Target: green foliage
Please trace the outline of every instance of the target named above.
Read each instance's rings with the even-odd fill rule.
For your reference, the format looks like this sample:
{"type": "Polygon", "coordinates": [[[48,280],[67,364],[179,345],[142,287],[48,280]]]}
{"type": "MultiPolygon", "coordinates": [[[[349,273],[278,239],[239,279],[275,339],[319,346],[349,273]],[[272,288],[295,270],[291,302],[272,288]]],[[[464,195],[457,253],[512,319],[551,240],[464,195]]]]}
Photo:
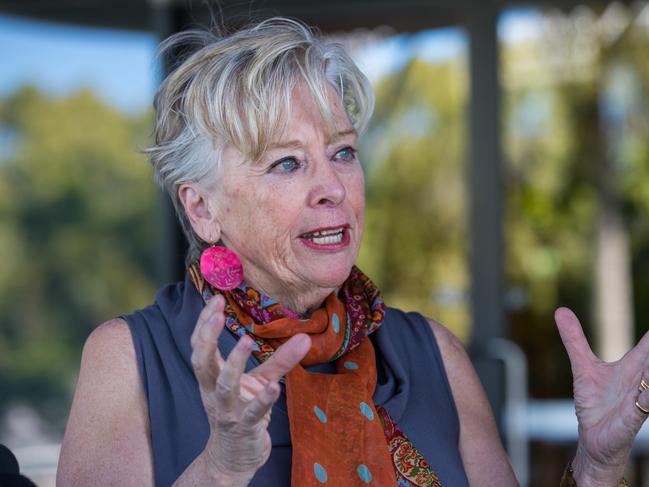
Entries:
{"type": "Polygon", "coordinates": [[[403,71],[384,80],[377,88],[378,110],[364,140],[361,156],[367,165],[367,204],[364,242],[359,264],[380,286],[389,305],[418,310],[443,321],[459,335],[465,336],[467,331],[465,292],[467,281],[465,260],[466,240],[463,164],[465,140],[464,109],[466,98],[465,71],[460,61],[446,65],[433,65],[414,59],[403,71]],[[456,297],[449,304],[449,295],[456,297]]]}
{"type": "MultiPolygon", "coordinates": [[[[593,184],[593,154],[597,148],[584,137],[594,137],[589,125],[592,121],[592,114],[583,110],[585,104],[598,100],[596,94],[581,87],[566,87],[556,86],[546,100],[550,105],[549,117],[533,136],[521,137],[513,127],[508,131],[507,150],[510,162],[506,198],[506,273],[508,286],[525,290],[526,303],[509,311],[510,336],[524,349],[532,371],[531,392],[536,396],[570,395],[571,377],[563,372],[569,367],[552,319],[554,309],[561,305],[570,306],[589,323],[593,255],[594,221],[596,208],[593,184]]],[[[513,121],[515,111],[525,94],[512,92],[508,98],[509,119],[513,121]]]]}
{"type": "Polygon", "coordinates": [[[148,303],[154,291],[152,243],[156,241],[155,206],[156,194],[149,165],[139,151],[146,145],[151,116],[126,117],[108,107],[86,90],[65,99],[51,99],[32,88],[23,88],[1,104],[0,127],[14,139],[13,149],[0,163],[0,254],[4,263],[0,268],[0,389],[0,413],[10,400],[31,400],[48,414],[51,399],[67,399],[77,370],[81,347],[86,336],[97,324],[148,303]]]}
{"type": "MultiPolygon", "coordinates": [[[[98,323],[149,303],[155,290],[154,251],[158,242],[156,196],[150,167],[139,150],[147,145],[151,114],[127,118],[98,101],[92,93],[81,91],[66,99],[53,99],[26,87],[0,103],[0,303],[0,415],[10,401],[25,400],[39,406],[43,414],[58,426],[66,412],[84,338],[98,323]]],[[[388,304],[422,312],[443,322],[465,340],[469,334],[467,253],[468,239],[465,172],[467,73],[462,59],[433,65],[414,58],[404,69],[383,79],[377,87],[377,111],[359,152],[367,171],[367,201],[365,237],[358,265],[378,283],[388,304]]],[[[532,393],[538,397],[570,393],[568,366],[551,317],[557,305],[570,305],[586,318],[590,314],[597,169],[595,162],[602,154],[599,106],[601,86],[593,81],[566,81],[559,76],[550,84],[508,88],[504,100],[506,175],[506,286],[521,290],[526,298],[509,311],[512,338],[524,348],[530,362],[532,393]]],[[[616,187],[623,204],[632,237],[636,320],[641,334],[649,321],[649,197],[649,65],[646,61],[647,37],[630,30],[621,41],[604,53],[602,69],[619,62],[634,72],[643,99],[620,140],[621,165],[616,176],[616,187]]],[[[504,64],[516,62],[513,51],[506,51],[504,64]]]]}
{"type": "MultiPolygon", "coordinates": [[[[570,306],[584,318],[587,334],[592,321],[593,284],[597,206],[597,182],[602,179],[601,159],[614,156],[619,160],[612,184],[623,207],[631,236],[637,334],[645,332],[649,318],[649,103],[649,65],[646,60],[648,37],[632,27],[614,44],[602,49],[592,74],[570,68],[555,71],[549,63],[539,79],[515,80],[505,87],[504,108],[506,289],[516,290],[517,299],[508,304],[509,335],[524,349],[530,363],[532,394],[537,397],[570,396],[571,385],[566,356],[553,323],[553,310],[560,305],[570,306]],[[633,73],[639,100],[621,134],[616,134],[615,155],[604,137],[602,106],[604,74],[619,66],[633,73]]],[[[377,86],[377,111],[360,150],[367,169],[367,202],[365,238],[359,264],[376,281],[390,305],[421,311],[443,322],[464,339],[469,335],[467,253],[468,222],[466,212],[465,146],[466,68],[459,59],[435,66],[415,59],[399,72],[386,77],[377,86]]],[[[525,65],[543,53],[543,45],[508,45],[503,53],[505,72],[514,64],[525,65]]],[[[571,52],[579,52],[569,37],[558,42],[571,52]]]]}
{"type": "MultiPolygon", "coordinates": [[[[506,150],[509,166],[506,213],[507,277],[509,285],[525,289],[527,302],[510,313],[511,336],[526,352],[532,374],[531,391],[537,398],[571,394],[570,375],[563,373],[569,366],[552,323],[552,311],[559,305],[571,306],[582,317],[592,345],[597,341],[590,326],[593,322],[594,267],[598,189],[604,185],[611,190],[623,208],[632,245],[635,314],[638,335],[646,329],[649,312],[646,296],[649,291],[649,252],[648,198],[649,194],[649,107],[640,103],[626,117],[628,124],[619,133],[607,134],[603,104],[606,74],[621,66],[638,80],[639,99],[646,100],[649,94],[649,79],[646,58],[649,39],[631,28],[614,45],[591,46],[600,51],[591,74],[582,78],[564,79],[565,73],[547,70],[544,74],[551,82],[544,85],[529,84],[510,89],[506,94],[506,119],[508,123],[506,150]],[[545,116],[529,134],[522,130],[518,115],[529,99],[534,99],[533,113],[545,112],[545,116]],[[614,166],[613,172],[606,172],[607,165],[614,166]]],[[[575,40],[568,36],[560,42],[568,46],[575,40]]],[[[529,52],[521,51],[517,55],[529,57],[529,52]]],[[[506,62],[515,63],[517,58],[506,58],[506,62]]]]}

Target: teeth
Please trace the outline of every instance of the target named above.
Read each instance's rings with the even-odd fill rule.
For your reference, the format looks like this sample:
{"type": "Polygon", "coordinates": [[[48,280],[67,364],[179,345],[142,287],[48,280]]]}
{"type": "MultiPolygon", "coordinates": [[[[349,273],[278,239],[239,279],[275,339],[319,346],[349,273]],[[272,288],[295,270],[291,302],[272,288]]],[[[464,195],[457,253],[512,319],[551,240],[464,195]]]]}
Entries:
{"type": "Polygon", "coordinates": [[[318,245],[328,245],[337,244],[341,243],[343,238],[344,232],[344,228],[340,226],[340,228],[314,232],[304,235],[303,238],[308,238],[318,245]]]}
{"type": "Polygon", "coordinates": [[[310,237],[316,237],[334,235],[341,233],[342,233],[343,229],[341,228],[337,228],[339,229],[334,229],[314,232],[308,235],[310,237]]]}
{"type": "Polygon", "coordinates": [[[313,242],[319,245],[325,245],[336,244],[341,242],[343,237],[343,233],[341,232],[336,234],[328,236],[318,237],[312,237],[313,242]]]}
{"type": "Polygon", "coordinates": [[[308,233],[304,236],[307,238],[326,237],[334,235],[342,235],[342,234],[344,230],[343,228],[335,228],[332,230],[324,230],[320,232],[316,232],[308,233]]]}

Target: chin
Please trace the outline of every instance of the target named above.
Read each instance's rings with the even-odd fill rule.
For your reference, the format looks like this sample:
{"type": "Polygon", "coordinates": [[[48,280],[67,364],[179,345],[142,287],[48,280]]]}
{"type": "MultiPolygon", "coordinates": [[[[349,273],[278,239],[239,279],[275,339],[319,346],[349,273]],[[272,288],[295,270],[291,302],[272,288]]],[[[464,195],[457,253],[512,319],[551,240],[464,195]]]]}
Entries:
{"type": "Polygon", "coordinates": [[[347,263],[340,263],[327,266],[314,271],[312,274],[312,281],[316,283],[321,287],[330,288],[336,288],[340,287],[350,274],[353,264],[347,263]]]}

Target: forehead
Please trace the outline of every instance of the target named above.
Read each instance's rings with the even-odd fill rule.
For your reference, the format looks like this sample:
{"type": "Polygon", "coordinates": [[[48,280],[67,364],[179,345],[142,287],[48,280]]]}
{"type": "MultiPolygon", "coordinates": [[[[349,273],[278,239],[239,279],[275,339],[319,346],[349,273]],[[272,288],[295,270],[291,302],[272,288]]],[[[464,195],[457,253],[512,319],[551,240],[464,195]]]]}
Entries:
{"type": "Polygon", "coordinates": [[[268,149],[271,149],[290,140],[303,133],[312,136],[314,131],[321,135],[327,145],[343,136],[357,134],[344,109],[339,95],[329,85],[324,91],[326,98],[321,104],[317,102],[313,93],[304,83],[298,83],[292,91],[289,110],[283,117],[282,130],[277,130],[272,139],[268,149]]]}
{"type": "Polygon", "coordinates": [[[255,151],[254,144],[242,147],[237,146],[231,143],[226,143],[222,153],[221,159],[226,171],[236,166],[260,166],[267,157],[271,157],[281,150],[298,149],[314,144],[330,145],[344,137],[356,136],[357,132],[351,123],[343,107],[340,97],[333,88],[328,86],[324,91],[326,97],[319,103],[316,99],[316,95],[308,87],[305,82],[298,82],[291,92],[290,98],[287,102],[281,115],[274,126],[259,126],[257,130],[269,138],[264,151],[257,152],[258,156],[254,155],[255,151]]]}

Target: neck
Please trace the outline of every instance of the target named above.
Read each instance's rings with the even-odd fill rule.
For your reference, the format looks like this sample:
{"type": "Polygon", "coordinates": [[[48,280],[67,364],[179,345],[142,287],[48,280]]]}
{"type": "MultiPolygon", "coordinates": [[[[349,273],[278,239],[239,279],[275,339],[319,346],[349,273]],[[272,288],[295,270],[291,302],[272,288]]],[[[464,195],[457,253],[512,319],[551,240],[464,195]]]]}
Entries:
{"type": "Polygon", "coordinates": [[[258,291],[262,291],[282,305],[288,308],[301,316],[309,316],[315,309],[319,308],[328,296],[338,288],[324,288],[318,287],[300,288],[284,284],[278,286],[268,285],[253,279],[246,278],[246,283],[258,291]]]}
{"type": "Polygon", "coordinates": [[[304,292],[285,292],[291,290],[278,290],[274,292],[261,288],[270,296],[286,307],[293,311],[300,316],[309,316],[314,310],[318,309],[329,295],[336,290],[334,288],[328,289],[320,288],[304,292]]]}

